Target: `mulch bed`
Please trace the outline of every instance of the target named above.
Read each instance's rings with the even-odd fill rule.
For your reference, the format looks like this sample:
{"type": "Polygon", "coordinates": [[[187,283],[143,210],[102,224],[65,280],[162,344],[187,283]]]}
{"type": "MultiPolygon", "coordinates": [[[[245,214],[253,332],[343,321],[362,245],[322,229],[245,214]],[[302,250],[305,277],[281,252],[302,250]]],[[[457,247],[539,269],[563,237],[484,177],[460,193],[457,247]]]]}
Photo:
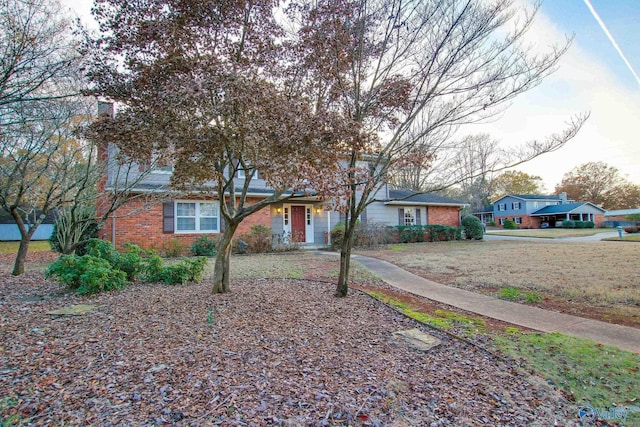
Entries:
{"type": "Polygon", "coordinates": [[[173,287],[164,285],[134,285],[122,291],[86,298],[64,293],[36,272],[18,278],[0,274],[0,395],[6,398],[0,405],[1,417],[17,416],[27,425],[162,425],[193,426],[350,425],[355,426],[578,425],[577,407],[541,380],[472,345],[425,328],[357,290],[340,299],[333,297],[334,285],[321,281],[280,279],[235,281],[230,294],[212,295],[206,283],[173,287]],[[440,338],[442,344],[426,352],[417,351],[391,333],[417,327],[440,338]],[[81,316],[55,317],[46,312],[74,304],[96,304],[96,311],[81,316]]]}

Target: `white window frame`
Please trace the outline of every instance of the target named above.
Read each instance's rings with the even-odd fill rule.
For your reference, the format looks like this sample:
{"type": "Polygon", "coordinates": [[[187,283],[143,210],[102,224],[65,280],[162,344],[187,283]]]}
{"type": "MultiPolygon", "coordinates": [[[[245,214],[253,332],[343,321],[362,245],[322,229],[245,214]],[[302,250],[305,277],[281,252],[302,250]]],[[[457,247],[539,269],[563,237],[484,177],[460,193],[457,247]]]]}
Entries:
{"type": "Polygon", "coordinates": [[[416,212],[415,208],[411,208],[405,207],[404,210],[403,226],[412,226],[416,225],[416,212]]]}
{"type": "Polygon", "coordinates": [[[512,208],[513,210],[517,210],[521,209],[521,202],[513,202],[512,204],[512,208]]]}
{"type": "Polygon", "coordinates": [[[498,211],[506,211],[507,204],[505,203],[502,203],[498,204],[498,211]]]}
{"type": "Polygon", "coordinates": [[[216,233],[220,233],[220,215],[218,202],[214,201],[203,201],[183,200],[179,200],[174,203],[174,229],[175,234],[193,234],[216,233]],[[178,215],[178,204],[195,204],[194,216],[178,215]],[[195,218],[195,228],[187,230],[179,229],[178,222],[179,218],[195,218]],[[209,216],[203,217],[200,213],[202,204],[212,204],[215,208],[216,216],[209,216]],[[201,218],[215,218],[215,229],[201,229],[201,218]]]}
{"type": "Polygon", "coordinates": [[[522,224],[522,218],[520,217],[514,217],[514,219],[513,219],[515,223],[519,225],[522,224]]]}

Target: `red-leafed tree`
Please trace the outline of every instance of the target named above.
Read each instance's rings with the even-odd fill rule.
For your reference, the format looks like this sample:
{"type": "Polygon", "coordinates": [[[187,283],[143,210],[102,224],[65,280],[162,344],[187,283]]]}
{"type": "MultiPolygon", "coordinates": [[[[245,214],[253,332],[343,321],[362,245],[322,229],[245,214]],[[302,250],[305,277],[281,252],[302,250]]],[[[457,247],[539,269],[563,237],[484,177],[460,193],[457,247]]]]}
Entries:
{"type": "MultiPolygon", "coordinates": [[[[315,0],[289,7],[289,17],[303,46],[298,59],[300,74],[315,96],[315,101],[323,110],[335,112],[351,125],[352,134],[339,136],[346,163],[337,177],[341,187],[340,208],[345,215],[345,232],[341,253],[340,273],[336,293],[339,297],[347,295],[351,249],[355,227],[359,217],[394,168],[403,165],[430,165],[440,157],[447,159],[446,151],[458,149],[445,137],[459,126],[485,120],[499,112],[516,96],[534,87],[552,72],[569,45],[569,41],[542,54],[534,54],[523,41],[537,10],[523,11],[512,1],[430,0],[315,0]]],[[[576,134],[587,116],[573,118],[565,130],[544,140],[510,147],[511,156],[497,169],[512,166],[559,147],[576,134]]],[[[453,185],[456,181],[444,171],[439,176],[439,188],[453,185]]]]}
{"type": "Polygon", "coordinates": [[[335,136],[342,127],[337,115],[328,113],[314,103],[303,85],[298,84],[292,59],[298,49],[277,21],[274,1],[205,0],[196,2],[177,0],[98,0],[93,10],[94,16],[101,25],[102,35],[87,45],[92,55],[90,74],[95,94],[114,100],[122,107],[114,119],[101,121],[94,131],[97,138],[115,143],[123,154],[134,159],[162,158],[175,166],[171,181],[175,188],[212,195],[220,201],[220,212],[225,226],[216,257],[213,292],[229,292],[229,263],[232,239],[240,223],[248,216],[272,204],[313,191],[317,194],[329,186],[323,179],[334,175],[331,171],[336,163],[335,136]],[[268,197],[255,201],[247,197],[258,175],[274,190],[268,197]],[[233,180],[241,169],[244,173],[244,181],[233,180]]]}

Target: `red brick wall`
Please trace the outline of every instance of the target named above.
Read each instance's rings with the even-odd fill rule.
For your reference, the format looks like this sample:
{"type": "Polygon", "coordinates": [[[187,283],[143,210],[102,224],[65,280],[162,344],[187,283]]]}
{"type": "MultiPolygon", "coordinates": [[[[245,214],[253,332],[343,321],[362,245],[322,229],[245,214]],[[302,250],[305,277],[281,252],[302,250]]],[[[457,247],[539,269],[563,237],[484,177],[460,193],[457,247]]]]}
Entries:
{"type": "Polygon", "coordinates": [[[452,226],[460,226],[460,219],[459,210],[457,207],[439,206],[428,206],[428,224],[434,224],[452,226]]]}
{"type": "MultiPolygon", "coordinates": [[[[124,243],[133,243],[143,248],[160,250],[175,238],[187,248],[203,233],[163,233],[163,207],[161,202],[149,207],[143,207],[142,200],[132,199],[115,212],[115,219],[110,217],[100,233],[100,237],[113,243],[119,249],[123,248],[124,243]],[[112,231],[115,221],[115,237],[112,231]]],[[[237,231],[237,235],[250,232],[251,226],[261,224],[270,227],[270,211],[267,207],[244,219],[237,231]]],[[[247,204],[255,203],[258,199],[253,198],[247,198],[247,204]]],[[[217,238],[220,233],[212,233],[207,235],[217,238]]]]}
{"type": "Polygon", "coordinates": [[[539,228],[541,223],[540,217],[532,217],[524,215],[519,216],[517,215],[509,215],[507,216],[496,216],[494,220],[499,227],[501,217],[502,218],[507,219],[514,221],[516,217],[519,217],[521,221],[521,224],[518,224],[518,228],[522,229],[526,229],[539,228]]]}

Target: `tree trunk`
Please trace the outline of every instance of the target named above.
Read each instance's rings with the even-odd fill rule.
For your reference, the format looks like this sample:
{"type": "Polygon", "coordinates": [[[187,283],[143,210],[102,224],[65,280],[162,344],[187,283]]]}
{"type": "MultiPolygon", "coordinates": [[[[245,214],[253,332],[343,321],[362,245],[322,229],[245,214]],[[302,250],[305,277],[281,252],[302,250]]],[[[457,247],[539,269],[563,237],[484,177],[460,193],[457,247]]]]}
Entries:
{"type": "Polygon", "coordinates": [[[14,267],[12,273],[13,276],[18,276],[24,274],[25,261],[32,233],[28,233],[27,235],[22,235],[17,255],[14,263],[14,267]]]}
{"type": "Polygon", "coordinates": [[[350,266],[350,259],[354,233],[354,226],[347,224],[345,227],[345,233],[344,235],[340,253],[340,270],[337,287],[336,288],[335,296],[340,297],[346,297],[348,293],[348,289],[350,266]]]}
{"type": "Polygon", "coordinates": [[[226,227],[222,237],[216,258],[215,265],[212,289],[213,293],[226,293],[230,291],[230,282],[229,278],[230,274],[230,259],[232,247],[232,240],[238,225],[237,223],[226,222],[226,227]]]}
{"type": "Polygon", "coordinates": [[[15,261],[13,270],[11,274],[14,276],[18,276],[24,273],[25,262],[31,238],[40,224],[37,220],[28,231],[22,217],[16,212],[12,210],[11,214],[15,221],[19,229],[21,235],[21,239],[15,261]]]}

